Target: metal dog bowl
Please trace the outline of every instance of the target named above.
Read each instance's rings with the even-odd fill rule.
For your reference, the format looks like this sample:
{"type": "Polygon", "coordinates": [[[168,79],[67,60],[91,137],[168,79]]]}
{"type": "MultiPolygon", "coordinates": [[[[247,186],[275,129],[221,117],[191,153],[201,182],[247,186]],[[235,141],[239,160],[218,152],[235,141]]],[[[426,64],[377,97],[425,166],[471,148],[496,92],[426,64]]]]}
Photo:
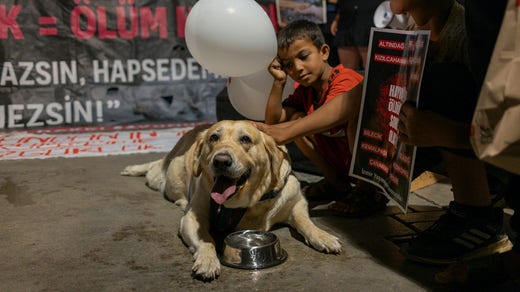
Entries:
{"type": "Polygon", "coordinates": [[[283,263],[287,258],[287,252],[280,247],[280,243],[278,238],[274,233],[251,230],[242,230],[229,234],[224,240],[223,251],[220,258],[222,264],[230,267],[244,269],[260,269],[274,266],[283,263]]]}

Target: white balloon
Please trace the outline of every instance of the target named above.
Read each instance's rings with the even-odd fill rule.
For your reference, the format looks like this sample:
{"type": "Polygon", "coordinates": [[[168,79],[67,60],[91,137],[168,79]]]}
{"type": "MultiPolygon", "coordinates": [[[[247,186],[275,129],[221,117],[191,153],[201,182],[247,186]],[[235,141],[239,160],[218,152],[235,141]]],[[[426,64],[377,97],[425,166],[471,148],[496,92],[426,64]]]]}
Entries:
{"type": "MultiPolygon", "coordinates": [[[[273,82],[273,78],[266,69],[264,69],[250,75],[230,78],[227,85],[227,91],[230,102],[237,112],[249,119],[259,121],[264,120],[265,114],[265,110],[273,82]]],[[[287,98],[294,90],[295,86],[294,81],[290,78],[288,78],[283,91],[282,98],[283,99],[287,98]]]]}
{"type": "Polygon", "coordinates": [[[276,35],[271,21],[262,7],[253,0],[199,0],[193,7],[188,15],[185,28],[186,39],[188,50],[198,63],[209,71],[220,75],[231,76],[246,76],[267,67],[276,55],[277,49],[276,35]]]}

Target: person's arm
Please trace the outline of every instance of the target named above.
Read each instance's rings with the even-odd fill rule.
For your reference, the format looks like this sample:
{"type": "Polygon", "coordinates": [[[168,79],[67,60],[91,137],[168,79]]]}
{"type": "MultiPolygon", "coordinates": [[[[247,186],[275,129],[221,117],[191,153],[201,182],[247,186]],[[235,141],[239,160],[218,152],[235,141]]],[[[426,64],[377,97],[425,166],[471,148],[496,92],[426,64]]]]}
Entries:
{"type": "Polygon", "coordinates": [[[339,13],[340,12],[338,12],[332,22],[331,21],[330,31],[333,36],[335,36],[338,30],[339,13]]]}
{"type": "Polygon", "coordinates": [[[282,104],[282,100],[283,92],[286,82],[287,78],[287,74],[283,70],[280,61],[276,57],[269,66],[268,71],[274,78],[272,87],[266,105],[264,117],[266,124],[277,124],[288,120],[290,114],[292,114],[289,109],[283,108],[282,104]]]}
{"type": "Polygon", "coordinates": [[[335,97],[312,113],[299,119],[286,122],[275,125],[268,125],[261,123],[255,123],[258,128],[274,138],[278,144],[285,144],[295,140],[297,138],[308,135],[322,132],[341,124],[348,123],[348,140],[353,142],[355,135],[357,119],[359,114],[359,109],[362,91],[362,82],[355,87],[349,91],[335,97]]]}

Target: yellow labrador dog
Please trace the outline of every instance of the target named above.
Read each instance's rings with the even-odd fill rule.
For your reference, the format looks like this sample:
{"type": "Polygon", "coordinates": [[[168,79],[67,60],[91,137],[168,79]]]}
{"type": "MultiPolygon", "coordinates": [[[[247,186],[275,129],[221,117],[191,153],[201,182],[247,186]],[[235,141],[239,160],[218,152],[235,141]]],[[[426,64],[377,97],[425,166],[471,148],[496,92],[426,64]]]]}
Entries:
{"type": "Polygon", "coordinates": [[[220,266],[214,236],[215,232],[251,229],[267,231],[276,223],[286,223],[293,227],[305,238],[306,242],[316,249],[328,253],[340,253],[342,249],[339,239],[319,228],[310,220],[307,202],[300,190],[299,182],[292,172],[287,151],[284,146],[278,146],[272,138],[257,129],[252,123],[245,121],[221,121],[211,125],[200,126],[185,134],[168,155],[163,159],[145,164],[129,166],[123,170],[122,175],[137,176],[146,175],[148,186],[164,193],[164,195],[185,210],[180,225],[180,236],[193,254],[194,262],[192,269],[195,275],[205,280],[212,280],[220,275],[220,266]]]}

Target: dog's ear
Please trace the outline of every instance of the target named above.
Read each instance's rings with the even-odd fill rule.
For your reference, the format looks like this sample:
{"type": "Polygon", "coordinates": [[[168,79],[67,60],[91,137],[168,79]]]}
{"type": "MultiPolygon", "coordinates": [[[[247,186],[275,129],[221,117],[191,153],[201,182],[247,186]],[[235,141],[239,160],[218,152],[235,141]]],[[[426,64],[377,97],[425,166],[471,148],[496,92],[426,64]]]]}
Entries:
{"type": "Polygon", "coordinates": [[[196,177],[200,175],[202,170],[201,165],[201,158],[204,144],[205,140],[205,135],[207,131],[208,130],[204,130],[204,131],[198,134],[194,144],[193,143],[192,150],[193,148],[191,160],[192,160],[192,175],[196,177]]]}
{"type": "Polygon", "coordinates": [[[271,162],[271,171],[273,178],[272,184],[274,189],[278,189],[282,187],[285,183],[285,178],[289,175],[291,171],[290,162],[290,157],[286,147],[282,145],[277,145],[273,138],[266,134],[262,133],[263,138],[265,147],[271,162]]]}

